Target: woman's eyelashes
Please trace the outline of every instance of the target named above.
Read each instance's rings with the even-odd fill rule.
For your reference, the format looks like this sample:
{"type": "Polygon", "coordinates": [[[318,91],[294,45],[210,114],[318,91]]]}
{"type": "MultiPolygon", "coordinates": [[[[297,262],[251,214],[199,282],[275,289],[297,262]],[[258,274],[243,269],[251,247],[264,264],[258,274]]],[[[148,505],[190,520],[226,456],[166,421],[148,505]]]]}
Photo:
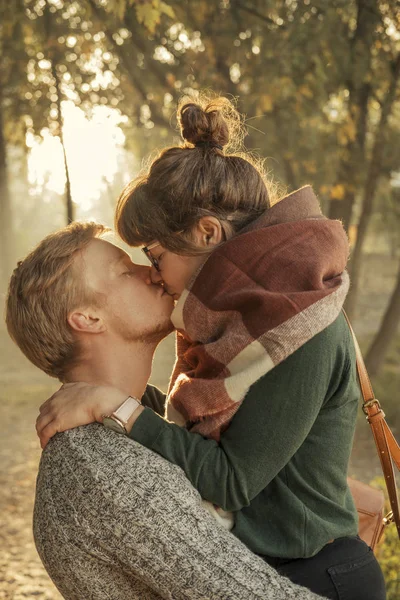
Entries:
{"type": "Polygon", "coordinates": [[[154,256],[157,266],[158,270],[160,266],[160,263],[164,254],[164,252],[161,252],[159,256],[155,257],[154,256]]]}

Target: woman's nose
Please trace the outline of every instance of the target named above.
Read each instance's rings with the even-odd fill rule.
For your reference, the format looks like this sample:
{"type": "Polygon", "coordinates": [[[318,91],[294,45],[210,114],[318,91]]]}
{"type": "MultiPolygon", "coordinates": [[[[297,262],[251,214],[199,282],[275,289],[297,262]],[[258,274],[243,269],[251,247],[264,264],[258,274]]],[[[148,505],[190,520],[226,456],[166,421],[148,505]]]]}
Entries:
{"type": "Polygon", "coordinates": [[[163,282],[162,276],[161,275],[159,271],[153,266],[150,269],[150,275],[152,283],[159,284],[163,282]]]}

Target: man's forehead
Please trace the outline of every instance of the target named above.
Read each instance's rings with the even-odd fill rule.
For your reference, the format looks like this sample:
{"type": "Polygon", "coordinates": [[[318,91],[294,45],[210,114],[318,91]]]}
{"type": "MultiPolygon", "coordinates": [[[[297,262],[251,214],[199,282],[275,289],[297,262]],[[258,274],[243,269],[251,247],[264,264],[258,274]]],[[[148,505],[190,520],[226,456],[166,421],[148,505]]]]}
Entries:
{"type": "Polygon", "coordinates": [[[116,245],[112,241],[96,238],[91,241],[86,250],[85,255],[86,262],[106,265],[112,267],[122,262],[131,261],[131,258],[127,252],[122,248],[116,245]]]}
{"type": "Polygon", "coordinates": [[[132,248],[117,235],[113,230],[109,230],[108,232],[102,233],[98,239],[102,241],[105,241],[109,243],[113,246],[118,248],[130,257],[132,252],[132,248]]]}

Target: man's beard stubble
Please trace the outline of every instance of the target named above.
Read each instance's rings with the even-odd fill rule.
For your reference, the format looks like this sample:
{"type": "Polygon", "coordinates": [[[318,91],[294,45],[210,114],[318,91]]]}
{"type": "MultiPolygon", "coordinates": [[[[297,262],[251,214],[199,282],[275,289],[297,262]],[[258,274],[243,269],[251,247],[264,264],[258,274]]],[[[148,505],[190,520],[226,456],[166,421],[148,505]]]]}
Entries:
{"type": "Polygon", "coordinates": [[[174,330],[174,326],[169,318],[165,318],[165,322],[159,323],[156,325],[152,325],[139,331],[136,329],[131,329],[127,328],[126,323],[119,317],[114,316],[114,328],[124,341],[131,343],[156,344],[160,342],[169,334],[174,330]]]}

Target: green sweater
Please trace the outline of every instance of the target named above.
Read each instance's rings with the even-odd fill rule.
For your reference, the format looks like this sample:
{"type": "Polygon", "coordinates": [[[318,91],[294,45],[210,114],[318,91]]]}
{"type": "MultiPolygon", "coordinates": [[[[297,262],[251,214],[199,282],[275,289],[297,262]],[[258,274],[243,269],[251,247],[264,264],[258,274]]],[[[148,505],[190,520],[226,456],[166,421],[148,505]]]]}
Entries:
{"type": "MultiPolygon", "coordinates": [[[[253,385],[231,423],[218,443],[166,421],[149,408],[145,409],[135,423],[130,434],[132,438],[180,467],[203,498],[229,511],[234,511],[235,523],[233,533],[257,554],[286,558],[303,558],[313,556],[331,539],[357,534],[357,514],[346,479],[355,426],[359,395],[354,348],[349,330],[341,314],[334,323],[317,335],[253,385]]],[[[162,394],[154,389],[146,394],[162,394]]],[[[150,405],[158,400],[149,398],[150,405]]]]}

